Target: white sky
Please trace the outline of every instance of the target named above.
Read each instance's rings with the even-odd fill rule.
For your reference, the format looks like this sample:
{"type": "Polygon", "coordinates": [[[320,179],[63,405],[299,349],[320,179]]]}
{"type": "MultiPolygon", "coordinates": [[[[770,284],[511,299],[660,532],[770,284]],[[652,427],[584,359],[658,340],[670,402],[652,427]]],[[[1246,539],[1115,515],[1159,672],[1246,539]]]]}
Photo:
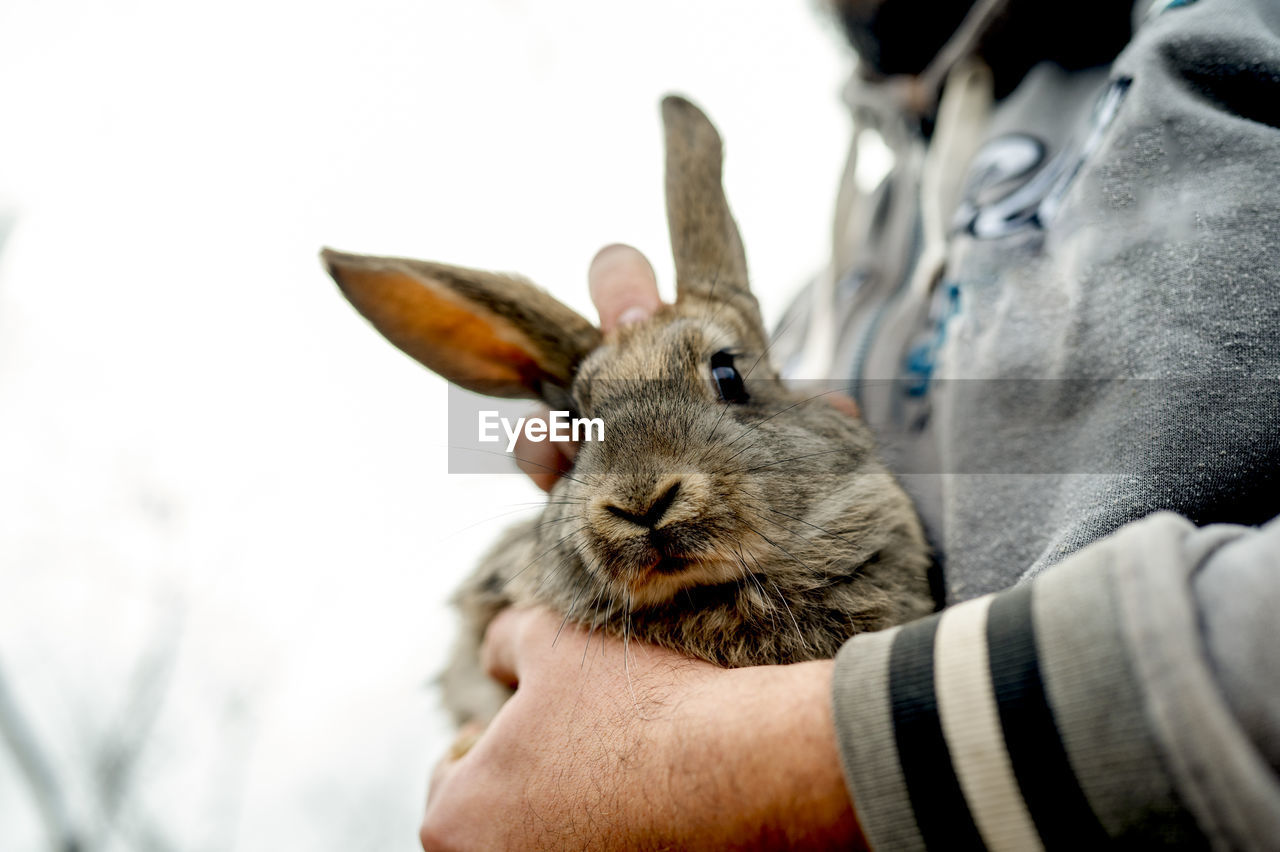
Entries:
{"type": "MultiPolygon", "coordinates": [[[[211,6],[140,0],[113,3],[9,1],[0,6],[0,206],[18,219],[0,260],[0,666],[49,745],[79,814],[87,801],[84,767],[98,737],[133,714],[130,677],[150,636],[177,647],[168,697],[138,775],[142,813],[182,849],[413,849],[427,768],[448,735],[425,682],[442,661],[454,627],[443,600],[500,528],[539,496],[522,478],[447,476],[443,382],[389,347],[344,302],[315,259],[321,245],[523,272],[585,311],[585,265],[604,243],[628,241],[650,254],[668,293],[671,279],[661,192],[660,96],[675,89],[702,103],[727,140],[726,187],[745,237],[756,287],[770,321],[822,259],[848,128],[837,94],[848,63],[837,37],[807,2],[531,2],[227,2],[211,6]]],[[[0,748],[0,848],[41,848],[34,809],[0,748]]]]}

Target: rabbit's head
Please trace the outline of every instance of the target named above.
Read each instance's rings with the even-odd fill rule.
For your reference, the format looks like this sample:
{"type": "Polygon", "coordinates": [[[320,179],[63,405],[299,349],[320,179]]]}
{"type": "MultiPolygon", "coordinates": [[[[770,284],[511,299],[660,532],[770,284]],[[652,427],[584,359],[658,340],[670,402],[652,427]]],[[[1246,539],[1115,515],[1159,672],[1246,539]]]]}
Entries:
{"type": "Polygon", "coordinates": [[[866,427],[823,394],[801,393],[784,388],[768,353],[768,337],[749,286],[744,250],[721,187],[721,141],[714,127],[694,105],[671,96],[663,102],[667,159],[667,209],[677,277],[677,301],[646,320],[601,333],[593,324],[526,281],[505,275],[409,260],[324,252],[324,262],[348,298],[375,327],[404,351],[454,383],[489,395],[536,398],[604,423],[603,440],[582,443],[571,472],[557,484],[543,519],[566,551],[577,552],[586,575],[565,582],[637,607],[662,604],[684,589],[738,582],[762,572],[779,586],[797,588],[839,581],[843,565],[861,565],[902,534],[916,542],[920,535],[908,503],[874,459],[866,427]]]}

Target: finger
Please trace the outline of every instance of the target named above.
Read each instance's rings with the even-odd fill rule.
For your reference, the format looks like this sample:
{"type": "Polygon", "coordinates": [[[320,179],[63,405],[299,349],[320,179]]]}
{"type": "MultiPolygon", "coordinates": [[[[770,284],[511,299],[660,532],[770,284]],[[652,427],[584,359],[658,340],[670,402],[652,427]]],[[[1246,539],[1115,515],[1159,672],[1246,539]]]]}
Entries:
{"type": "Polygon", "coordinates": [[[432,826],[437,823],[439,818],[440,803],[459,768],[459,760],[446,755],[434,766],[429,783],[427,797],[419,833],[420,842],[423,849],[429,851],[440,847],[435,841],[439,829],[432,826]]]}
{"type": "Polygon", "coordinates": [[[833,407],[842,412],[854,418],[861,418],[860,410],[855,400],[851,397],[842,393],[834,393],[825,397],[826,401],[833,407]]]}
{"type": "Polygon", "coordinates": [[[433,769],[429,781],[427,800],[428,808],[431,803],[447,785],[449,779],[456,770],[458,758],[454,757],[454,750],[451,745],[450,751],[440,758],[433,769]]]}
{"type": "Polygon", "coordinates": [[[622,244],[612,244],[600,250],[592,261],[588,273],[590,293],[599,313],[601,329],[606,332],[617,326],[641,320],[650,316],[661,307],[654,272],[646,257],[633,247],[622,244]]]}
{"type": "Polygon", "coordinates": [[[518,659],[519,637],[522,627],[522,619],[528,614],[528,610],[508,608],[497,615],[487,628],[481,651],[482,664],[490,677],[511,688],[517,688],[519,681],[519,663],[518,659]]]}
{"type": "Polygon", "coordinates": [[[486,729],[480,722],[470,721],[460,727],[451,745],[445,761],[457,761],[466,755],[477,742],[486,729]]]}
{"type": "MultiPolygon", "coordinates": [[[[576,446],[568,442],[531,441],[522,430],[517,439],[514,454],[518,468],[532,479],[539,488],[549,492],[563,474],[571,469],[573,456],[576,452],[576,446]]],[[[550,409],[542,408],[531,415],[544,420],[549,419],[550,409]]]]}

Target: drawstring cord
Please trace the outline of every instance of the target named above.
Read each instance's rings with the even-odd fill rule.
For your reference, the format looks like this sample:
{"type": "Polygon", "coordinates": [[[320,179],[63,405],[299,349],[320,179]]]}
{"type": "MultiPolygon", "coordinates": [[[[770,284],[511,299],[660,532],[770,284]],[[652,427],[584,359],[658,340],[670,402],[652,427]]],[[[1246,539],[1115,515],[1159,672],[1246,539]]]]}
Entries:
{"type": "Polygon", "coordinates": [[[927,295],[941,277],[946,251],[947,217],[958,202],[964,169],[975,152],[990,113],[993,96],[990,70],[974,55],[980,40],[1005,10],[1010,0],[979,0],[921,74],[870,80],[857,68],[843,92],[853,117],[853,136],[840,183],[833,220],[831,259],[811,287],[809,323],[796,375],[831,375],[840,329],[835,307],[839,279],[859,262],[874,262],[876,274],[896,281],[905,277],[911,258],[917,201],[923,237],[920,253],[911,275],[910,293],[927,295]],[[875,190],[861,187],[857,179],[859,152],[866,131],[876,130],[893,156],[884,240],[875,246],[875,258],[852,257],[871,225],[875,190]],[[920,117],[931,113],[937,107],[934,136],[927,150],[916,128],[920,117]]]}

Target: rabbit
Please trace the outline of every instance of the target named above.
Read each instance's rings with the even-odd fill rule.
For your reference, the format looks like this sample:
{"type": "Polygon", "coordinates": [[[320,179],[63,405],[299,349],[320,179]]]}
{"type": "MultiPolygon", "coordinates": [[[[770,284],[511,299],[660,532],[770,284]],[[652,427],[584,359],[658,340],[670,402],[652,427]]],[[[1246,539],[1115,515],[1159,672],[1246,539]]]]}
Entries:
{"type": "Polygon", "coordinates": [[[487,624],[504,606],[538,602],[591,631],[633,637],[729,668],[831,658],[850,635],[903,623],[937,609],[930,581],[931,555],[911,501],[876,456],[870,432],[860,420],[817,397],[787,389],[769,358],[769,340],[748,281],[744,248],[723,193],[721,139],[706,115],[681,96],[664,98],[667,214],[677,276],[677,300],[647,319],[602,333],[590,322],[522,278],[420,261],[322,251],[324,265],[355,308],[397,347],[452,382],[490,396],[535,398],[604,422],[604,440],[582,442],[570,471],[557,482],[540,517],[509,528],[455,596],[465,624],[457,650],[441,679],[447,706],[458,723],[487,723],[511,692],[484,677],[477,652],[487,624]]]}

